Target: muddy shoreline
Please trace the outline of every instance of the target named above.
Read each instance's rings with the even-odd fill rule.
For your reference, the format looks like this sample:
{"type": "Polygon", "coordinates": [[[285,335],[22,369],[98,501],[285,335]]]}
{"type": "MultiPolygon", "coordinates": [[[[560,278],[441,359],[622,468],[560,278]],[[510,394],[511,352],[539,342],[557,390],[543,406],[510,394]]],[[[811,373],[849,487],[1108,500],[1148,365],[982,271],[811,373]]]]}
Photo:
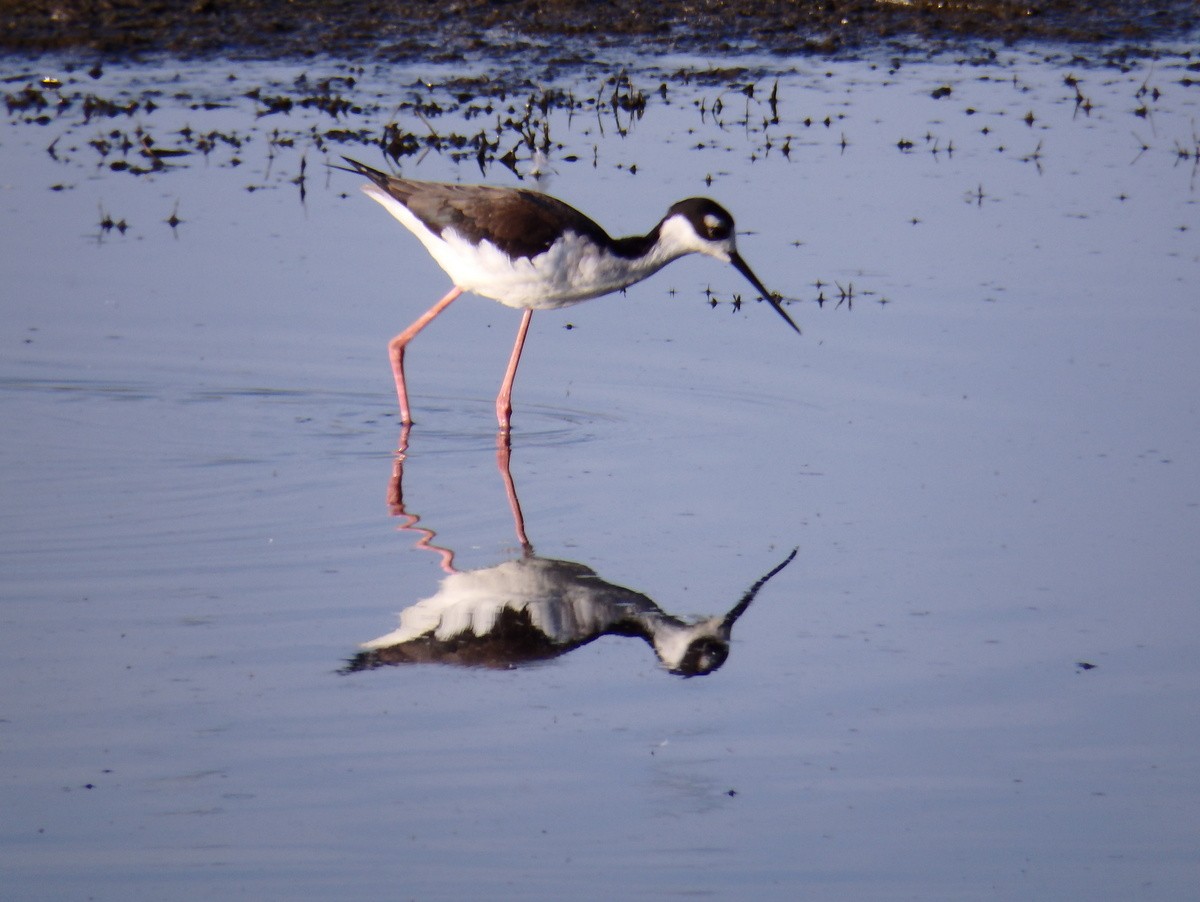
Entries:
{"type": "Polygon", "coordinates": [[[551,52],[567,59],[628,45],[632,39],[643,50],[706,53],[745,51],[783,54],[850,53],[880,46],[896,50],[936,47],[964,40],[1136,45],[1185,35],[1200,22],[1200,5],[1194,0],[1125,0],[1082,4],[1072,0],[809,0],[760,0],[750,5],[719,0],[669,0],[653,5],[640,0],[621,0],[600,4],[586,0],[452,0],[436,4],[400,0],[366,3],[338,0],[201,0],[144,3],[131,0],[0,0],[0,52],[65,52],[118,60],[165,54],[188,57],[219,56],[266,59],[328,55],[400,61],[417,58],[447,61],[462,57],[551,52]]]}

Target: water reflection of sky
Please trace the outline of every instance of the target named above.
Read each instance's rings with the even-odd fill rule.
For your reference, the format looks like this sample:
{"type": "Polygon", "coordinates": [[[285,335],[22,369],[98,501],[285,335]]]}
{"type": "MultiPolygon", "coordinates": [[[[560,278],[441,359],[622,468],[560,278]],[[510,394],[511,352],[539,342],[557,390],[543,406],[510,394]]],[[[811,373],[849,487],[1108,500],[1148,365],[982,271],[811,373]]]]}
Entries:
{"type": "MultiPolygon", "coordinates": [[[[619,233],[645,229],[679,196],[711,193],[738,217],[743,255],[768,285],[796,297],[797,338],[763,305],[707,307],[706,286],[727,302],[740,279],[711,261],[685,260],[622,296],[535,318],[515,397],[513,469],[538,553],[587,565],[680,614],[721,611],[797,543],[801,552],[739,624],[728,664],[706,680],[668,681],[638,644],[602,638],[554,664],[505,674],[420,666],[348,680],[333,673],[361,639],[389,629],[399,609],[434,592],[441,571],[388,516],[385,487],[397,434],[384,342],[445,290],[444,279],[411,239],[302,139],[267,160],[267,137],[331,124],[311,109],[260,118],[219,67],[106,72],[95,89],[164,84],[156,111],[114,121],[120,129],[224,128],[252,140],[143,178],[99,169],[89,144],[115,123],[2,125],[0,329],[3,615],[6,882],[104,895],[184,895],[200,878],[235,895],[328,898],[330,885],[459,897],[499,885],[496,895],[651,896],[692,890],[770,898],[1184,898],[1195,883],[1197,551],[1196,90],[1179,58],[1131,63],[1130,71],[1014,52],[991,64],[803,61],[779,75],[779,125],[761,126],[774,75],[756,78],[753,100],[723,82],[640,74],[649,109],[622,139],[602,116],[552,112],[551,189],[619,233]],[[183,90],[234,105],[199,111],[171,98],[183,90]],[[304,206],[292,181],[304,153],[309,178],[304,206]],[[101,210],[130,224],[127,233],[100,232],[101,210]],[[853,283],[853,310],[836,298],[853,283]]],[[[517,321],[509,310],[466,298],[414,344],[409,368],[418,415],[406,466],[406,499],[472,569],[513,556],[512,521],[494,468],[491,402],[517,321]]],[[[420,72],[359,72],[359,97],[403,97],[420,72]]],[[[404,169],[420,177],[474,180],[478,171],[432,154],[404,169]]],[[[299,71],[238,65],[239,84],[290,86],[299,71]]]]}

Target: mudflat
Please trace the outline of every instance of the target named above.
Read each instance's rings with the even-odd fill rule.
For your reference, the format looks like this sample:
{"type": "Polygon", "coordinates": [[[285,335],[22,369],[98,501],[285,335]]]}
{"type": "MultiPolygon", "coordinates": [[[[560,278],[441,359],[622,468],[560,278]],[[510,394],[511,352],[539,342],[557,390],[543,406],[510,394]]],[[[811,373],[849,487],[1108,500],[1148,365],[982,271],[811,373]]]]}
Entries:
{"type": "Polygon", "coordinates": [[[162,53],[177,55],[227,54],[274,58],[369,52],[397,60],[418,57],[452,58],[463,53],[501,53],[552,42],[562,50],[564,38],[586,39],[585,46],[604,48],[636,38],[645,45],[682,50],[755,50],[787,54],[848,52],[874,44],[918,41],[923,46],[966,37],[1011,42],[1030,39],[1064,42],[1139,42],[1183,33],[1197,24],[1199,9],[1193,0],[1117,0],[1084,4],[1067,0],[937,0],[808,0],[757,0],[753,5],[716,0],[666,0],[655,4],[626,0],[597,4],[588,0],[452,0],[438,4],[400,0],[372,3],[332,0],[196,0],[180,3],[123,0],[0,0],[0,50],[31,52],[77,50],[116,56],[162,53]]]}

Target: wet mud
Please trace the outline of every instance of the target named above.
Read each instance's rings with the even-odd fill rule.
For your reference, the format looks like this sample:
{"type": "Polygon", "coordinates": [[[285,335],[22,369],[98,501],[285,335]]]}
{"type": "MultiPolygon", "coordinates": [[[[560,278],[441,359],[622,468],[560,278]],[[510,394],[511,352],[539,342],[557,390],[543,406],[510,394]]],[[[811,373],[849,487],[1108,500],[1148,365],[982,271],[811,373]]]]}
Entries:
{"type": "Polygon", "coordinates": [[[151,54],[194,55],[220,54],[261,58],[370,55],[390,59],[454,60],[465,55],[534,54],[584,59],[591,52],[625,46],[634,38],[643,49],[701,52],[755,51],[785,54],[850,52],[882,44],[899,51],[964,40],[1136,43],[1184,34],[1197,26],[1200,7],[1194,0],[1124,0],[1083,4],[1070,0],[811,0],[760,0],[752,5],[713,0],[648,4],[640,0],[617,0],[599,5],[588,0],[453,0],[445,3],[403,2],[358,3],[345,0],[192,0],[186,3],[138,2],[131,0],[0,0],[0,50],[30,52],[73,50],[119,58],[151,54]]]}

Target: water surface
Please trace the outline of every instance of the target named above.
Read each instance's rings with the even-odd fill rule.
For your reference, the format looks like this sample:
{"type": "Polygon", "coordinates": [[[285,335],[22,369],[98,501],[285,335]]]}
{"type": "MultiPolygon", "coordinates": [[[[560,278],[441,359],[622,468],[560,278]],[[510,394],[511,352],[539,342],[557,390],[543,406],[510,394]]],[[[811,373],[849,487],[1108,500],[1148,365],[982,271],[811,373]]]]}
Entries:
{"type": "MultiPolygon", "coordinates": [[[[706,60],[662,58],[629,74],[644,114],[606,108],[608,70],[559,77],[580,106],[548,108],[545,160],[495,122],[523,115],[525,94],[509,94],[486,112],[453,105],[449,70],[201,63],[105,70],[99,80],[50,60],[7,62],[9,93],[53,75],[66,91],[141,103],[129,114],[11,110],[0,126],[2,472],[0,583],[5,887],[19,898],[664,897],[863,899],[1187,898],[1197,881],[1196,593],[1200,460],[1197,455],[1198,91],[1190,57],[1163,53],[1106,66],[1047,51],[909,63],[815,60],[711,73],[706,60]],[[399,432],[384,344],[448,287],[416,242],[327,163],[344,151],[383,167],[371,145],[392,117],[412,134],[502,134],[518,170],[620,234],[644,231],[679,197],[711,194],[738,217],[742,253],[764,282],[791,297],[799,338],[714,260],[688,259],[621,295],[535,318],[516,388],[510,475],[536,555],[579,564],[680,616],[721,615],[796,545],[801,550],[737,621],[728,662],[707,677],[673,677],[642,640],[609,635],[542,665],[496,670],[425,664],[339,674],[362,643],[395,629],[397,611],[436,593],[445,557],[418,545],[426,528],[466,571],[523,556],[496,451],[492,403],[518,321],[512,310],[465,296],[412,345],[408,368],[416,415],[403,466],[403,513],[395,508],[394,458],[399,432]],[[351,75],[359,113],[300,105],[266,116],[262,96],[313,96],[312,82],[351,75]],[[137,142],[148,133],[156,146],[193,150],[143,174],[137,142]],[[180,132],[219,135],[204,154],[180,132]]],[[[404,157],[405,175],[469,182],[481,178],[474,156],[441,149],[404,157]]],[[[514,173],[491,161],[486,179],[516,185],[514,173]]]]}

